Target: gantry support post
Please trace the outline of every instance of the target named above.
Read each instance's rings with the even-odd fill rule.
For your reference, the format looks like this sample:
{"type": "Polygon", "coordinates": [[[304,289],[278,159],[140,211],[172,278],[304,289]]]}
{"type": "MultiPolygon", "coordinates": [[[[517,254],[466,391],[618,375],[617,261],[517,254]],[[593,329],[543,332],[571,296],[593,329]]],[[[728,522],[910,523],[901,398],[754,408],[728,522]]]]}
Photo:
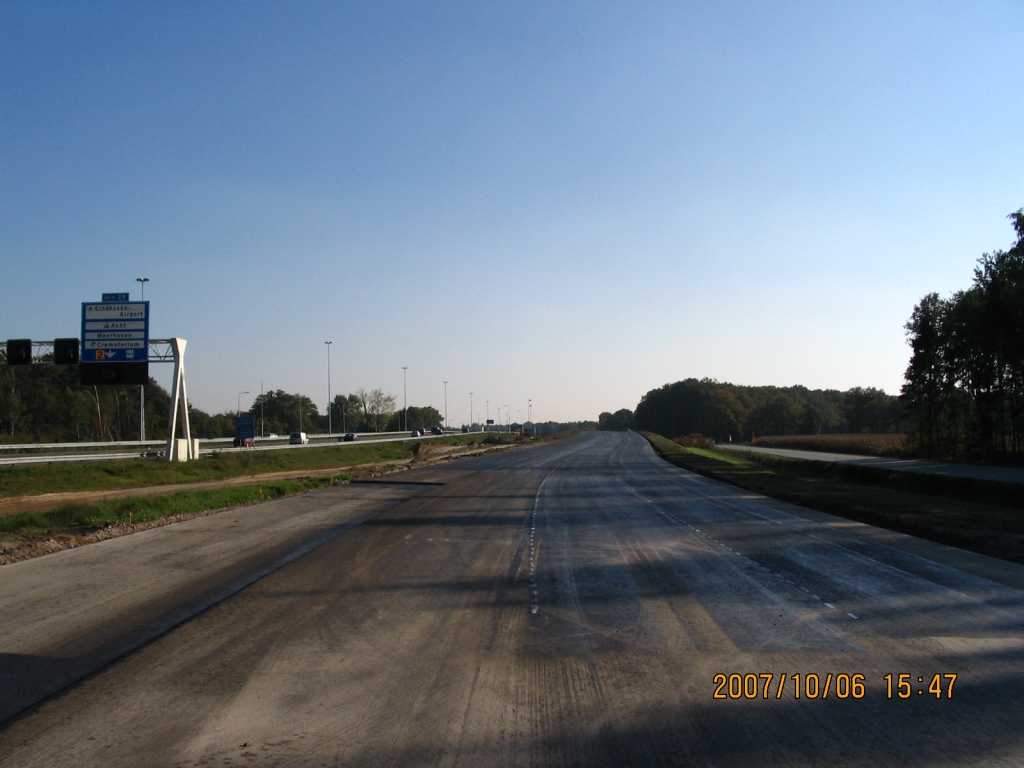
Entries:
{"type": "Polygon", "coordinates": [[[168,461],[187,461],[198,457],[196,447],[191,438],[184,361],[184,354],[187,340],[178,338],[169,340],[173,351],[174,359],[174,380],[168,427],[168,443],[166,454],[168,461]],[[179,410],[182,424],[183,439],[176,438],[179,410]]]}

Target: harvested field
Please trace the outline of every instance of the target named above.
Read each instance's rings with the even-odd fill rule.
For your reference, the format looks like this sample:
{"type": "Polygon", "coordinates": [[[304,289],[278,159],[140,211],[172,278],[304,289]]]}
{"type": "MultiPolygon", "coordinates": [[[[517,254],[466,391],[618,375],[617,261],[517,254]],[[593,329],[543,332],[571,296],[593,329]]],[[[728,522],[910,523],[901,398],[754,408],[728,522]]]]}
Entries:
{"type": "Polygon", "coordinates": [[[757,446],[870,456],[906,457],[906,434],[886,433],[884,434],[840,434],[818,435],[791,435],[758,437],[753,441],[757,446]]]}

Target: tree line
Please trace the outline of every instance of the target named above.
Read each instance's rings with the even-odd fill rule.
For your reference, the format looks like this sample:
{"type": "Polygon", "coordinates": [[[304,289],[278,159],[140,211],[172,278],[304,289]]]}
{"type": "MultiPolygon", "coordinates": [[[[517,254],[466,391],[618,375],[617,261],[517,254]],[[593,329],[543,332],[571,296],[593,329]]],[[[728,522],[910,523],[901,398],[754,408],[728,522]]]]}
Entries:
{"type": "Polygon", "coordinates": [[[606,412],[599,415],[598,430],[635,429],[654,432],[671,437],[700,433],[720,440],[746,440],[761,435],[776,435],[900,431],[903,427],[902,408],[898,398],[875,388],[854,388],[844,392],[836,390],[811,390],[805,387],[744,386],[708,379],[691,378],[654,389],[644,395],[634,412],[622,408],[614,413],[606,412]]]}
{"type": "MultiPolygon", "coordinates": [[[[0,440],[11,443],[137,440],[139,436],[140,386],[85,386],[80,384],[77,366],[40,365],[22,366],[0,365],[0,440]]],[[[170,399],[169,393],[151,379],[145,387],[146,421],[147,438],[157,439],[165,436],[170,399]]]]}
{"type": "MultiPolygon", "coordinates": [[[[137,440],[139,436],[140,386],[86,386],[79,384],[78,367],[37,364],[29,366],[0,366],[0,441],[11,443],[50,442],[115,441],[137,440]]],[[[331,404],[330,425],[334,432],[350,431],[365,432],[428,429],[442,424],[443,416],[432,406],[409,406],[407,415],[396,407],[396,398],[380,389],[359,389],[350,394],[335,396],[331,404]]],[[[277,389],[258,395],[250,407],[241,414],[256,418],[256,434],[286,434],[296,431],[323,433],[328,430],[328,413],[321,413],[310,397],[277,389]]],[[[170,394],[151,378],[145,388],[146,439],[166,439],[170,394]]],[[[190,426],[193,436],[209,438],[233,437],[236,433],[236,412],[207,413],[189,403],[190,426]]]]}
{"type": "MultiPolygon", "coordinates": [[[[330,428],[334,433],[347,432],[393,432],[416,429],[428,430],[433,427],[442,425],[443,415],[433,406],[409,406],[405,412],[396,406],[396,397],[378,388],[368,390],[359,387],[354,393],[336,395],[330,405],[330,413],[320,411],[317,405],[307,396],[273,389],[257,396],[243,414],[254,418],[256,435],[285,434],[302,431],[312,434],[326,433],[330,428]]],[[[209,416],[192,408],[190,412],[194,432],[204,437],[226,437],[235,435],[235,413],[228,413],[209,416]]]]}
{"type": "Polygon", "coordinates": [[[912,352],[902,392],[910,427],[909,436],[912,446],[922,454],[940,457],[1020,456],[1024,448],[1024,292],[1024,208],[1009,216],[1018,237],[1009,250],[983,254],[979,259],[971,286],[943,300],[937,293],[928,293],[915,307],[905,327],[912,352]]]}

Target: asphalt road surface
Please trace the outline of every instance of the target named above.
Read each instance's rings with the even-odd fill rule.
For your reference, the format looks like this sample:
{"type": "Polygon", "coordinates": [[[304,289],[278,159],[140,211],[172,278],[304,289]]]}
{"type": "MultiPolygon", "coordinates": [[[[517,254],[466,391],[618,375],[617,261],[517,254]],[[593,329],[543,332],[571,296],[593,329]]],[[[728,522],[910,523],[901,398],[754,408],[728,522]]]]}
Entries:
{"type": "MultiPolygon", "coordinates": [[[[291,501],[311,509],[345,503],[345,494],[391,494],[378,513],[355,512],[314,548],[8,723],[0,733],[0,766],[214,766],[623,766],[627,765],[702,766],[1019,766],[1024,764],[1024,569],[997,569],[985,558],[781,504],[682,471],[659,460],[639,435],[603,433],[537,448],[403,473],[400,480],[438,485],[359,485],[314,492],[291,501]],[[884,674],[894,675],[889,699],[884,674]]],[[[142,606],[117,614],[121,627],[148,620],[142,606]]],[[[29,651],[1,656],[10,669],[29,651]]],[[[60,579],[64,561],[53,560],[52,579],[60,579]]],[[[262,514],[258,505],[229,515],[262,514]]],[[[206,536],[230,536],[228,525],[206,536]]]]}

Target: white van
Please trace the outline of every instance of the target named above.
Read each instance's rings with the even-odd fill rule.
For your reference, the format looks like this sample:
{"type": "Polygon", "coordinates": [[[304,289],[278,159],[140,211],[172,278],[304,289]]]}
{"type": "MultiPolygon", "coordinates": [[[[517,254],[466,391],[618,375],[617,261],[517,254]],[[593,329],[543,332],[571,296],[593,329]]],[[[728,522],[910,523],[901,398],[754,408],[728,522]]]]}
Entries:
{"type": "Polygon", "coordinates": [[[294,432],[290,434],[289,441],[290,444],[308,444],[309,440],[306,432],[294,432]]]}

